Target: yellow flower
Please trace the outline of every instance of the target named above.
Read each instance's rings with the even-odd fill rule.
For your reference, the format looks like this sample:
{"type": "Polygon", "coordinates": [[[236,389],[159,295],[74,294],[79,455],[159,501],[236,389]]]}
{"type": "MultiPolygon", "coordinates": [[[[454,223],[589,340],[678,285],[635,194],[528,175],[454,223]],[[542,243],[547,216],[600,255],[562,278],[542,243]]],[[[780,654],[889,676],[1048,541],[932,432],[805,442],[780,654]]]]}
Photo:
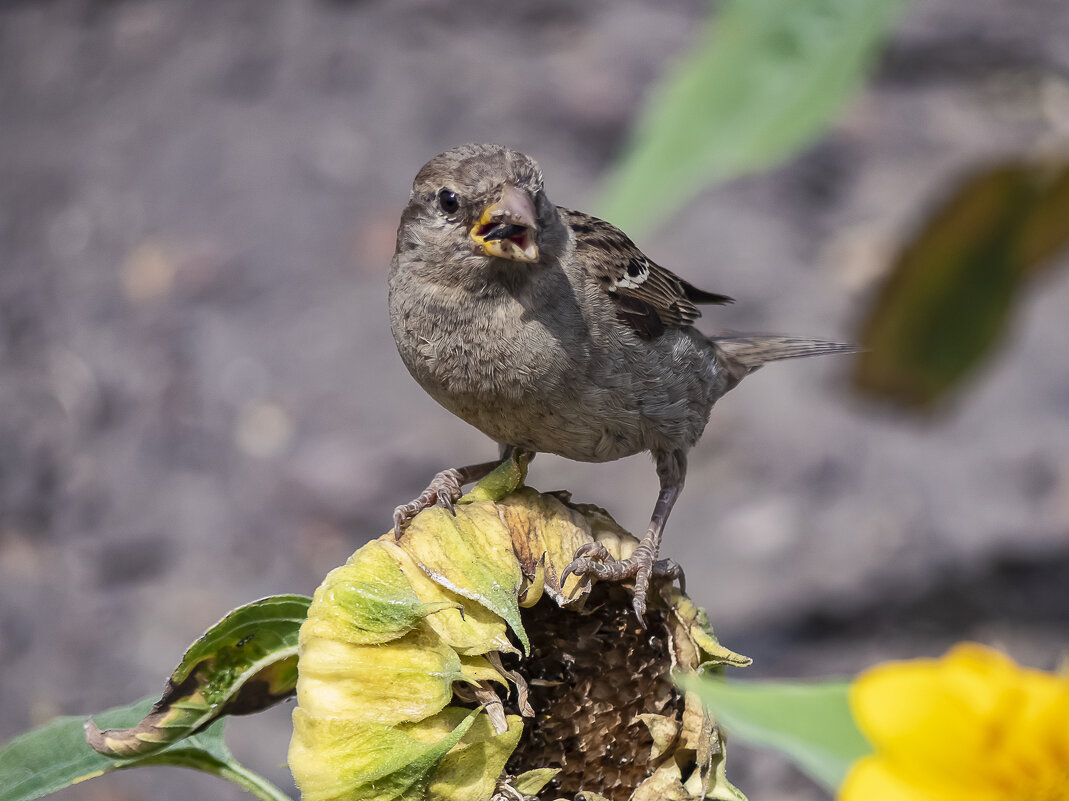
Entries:
{"type": "Polygon", "coordinates": [[[579,545],[598,539],[616,558],[626,558],[638,543],[602,510],[522,487],[526,462],[511,461],[494,472],[457,505],[455,516],[435,507],[417,516],[399,541],[390,533],[362,547],[319,586],[300,634],[298,701],[288,762],[304,801],[482,801],[584,794],[586,799],[697,801],[702,798],[746,801],[724,776],[724,741],[696,695],[675,688],[669,673],[749,662],[718,644],[703,613],[667,581],[659,583],[645,631],[636,623],[627,591],[617,585],[596,585],[572,575],[562,588],[558,578],[579,545]]]}
{"type": "Polygon", "coordinates": [[[875,748],[875,754],[858,761],[845,780],[838,801],[1069,801],[1069,678],[1021,667],[997,651],[973,643],[956,646],[940,660],[920,660],[883,664],[863,673],[852,687],[851,704],[856,722],[875,748]]]}

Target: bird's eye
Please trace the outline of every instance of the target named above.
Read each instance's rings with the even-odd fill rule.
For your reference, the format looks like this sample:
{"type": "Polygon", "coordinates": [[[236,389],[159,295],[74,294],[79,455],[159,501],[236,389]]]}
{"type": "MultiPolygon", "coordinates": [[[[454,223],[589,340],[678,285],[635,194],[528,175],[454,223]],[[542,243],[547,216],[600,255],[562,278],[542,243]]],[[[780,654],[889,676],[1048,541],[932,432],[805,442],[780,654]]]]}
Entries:
{"type": "Polygon", "coordinates": [[[443,188],[439,192],[437,196],[438,203],[443,212],[447,214],[454,214],[459,208],[460,203],[456,193],[448,189],[443,188]]]}

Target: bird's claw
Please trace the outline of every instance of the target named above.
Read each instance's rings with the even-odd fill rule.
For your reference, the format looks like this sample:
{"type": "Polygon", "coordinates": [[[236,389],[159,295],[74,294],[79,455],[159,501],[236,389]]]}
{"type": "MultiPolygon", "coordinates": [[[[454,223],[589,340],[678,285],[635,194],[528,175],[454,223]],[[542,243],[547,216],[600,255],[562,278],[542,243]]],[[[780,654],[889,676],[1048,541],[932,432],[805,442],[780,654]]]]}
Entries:
{"type": "Polygon", "coordinates": [[[678,564],[669,559],[654,561],[651,551],[639,547],[632,556],[623,560],[616,560],[599,541],[582,545],[576,552],[572,561],[561,574],[560,581],[561,588],[569,576],[590,576],[600,581],[622,581],[634,577],[635,585],[632,605],[641,625],[645,628],[644,616],[647,609],[646,599],[651,578],[683,579],[682,572],[678,564]]]}
{"type": "Polygon", "coordinates": [[[648,549],[640,547],[628,559],[616,560],[601,542],[591,542],[583,545],[574,553],[573,561],[561,572],[560,583],[562,589],[569,575],[590,576],[600,581],[621,581],[634,578],[635,586],[632,604],[640,624],[645,628],[644,616],[647,609],[646,599],[651,578],[679,580],[681,588],[685,591],[683,572],[677,563],[669,559],[654,561],[653,555],[648,549]]]}
{"type": "Polygon", "coordinates": [[[452,468],[440,472],[434,477],[426,489],[414,500],[395,508],[393,515],[395,539],[400,539],[411,520],[423,510],[435,505],[443,508],[455,516],[455,503],[463,494],[461,482],[462,478],[459,470],[452,468]]]}
{"type": "Polygon", "coordinates": [[[678,581],[681,593],[686,593],[686,583],[685,576],[680,565],[671,559],[663,559],[654,562],[652,570],[652,577],[660,579],[667,579],[671,581],[678,581]]]}
{"type": "Polygon", "coordinates": [[[587,558],[599,561],[615,561],[604,544],[598,541],[594,541],[580,546],[576,551],[572,560],[577,560],[587,558]]]}
{"type": "Polygon", "coordinates": [[[565,567],[559,578],[559,584],[562,590],[568,578],[573,574],[581,578],[588,575],[592,575],[597,579],[607,578],[610,570],[609,564],[615,564],[615,560],[601,542],[591,542],[580,546],[576,551],[571,562],[565,567]]]}
{"type": "Polygon", "coordinates": [[[454,499],[444,494],[439,494],[436,501],[436,505],[448,511],[452,516],[456,516],[454,501],[454,499]]]}

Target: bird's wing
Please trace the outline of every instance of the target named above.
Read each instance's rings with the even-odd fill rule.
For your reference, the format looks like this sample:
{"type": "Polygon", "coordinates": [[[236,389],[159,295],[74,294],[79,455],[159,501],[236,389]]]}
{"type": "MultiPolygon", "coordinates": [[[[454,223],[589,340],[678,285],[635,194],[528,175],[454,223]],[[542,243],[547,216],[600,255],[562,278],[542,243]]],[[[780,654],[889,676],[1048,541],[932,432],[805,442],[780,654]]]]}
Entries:
{"type": "Polygon", "coordinates": [[[585,272],[616,301],[618,318],[635,330],[638,335],[648,339],[661,335],[666,328],[686,326],[701,316],[697,304],[721,304],[733,302],[730,297],[700,290],[647,258],[627,235],[611,224],[585,213],[560,208],[562,215],[575,234],[575,253],[585,272]]]}

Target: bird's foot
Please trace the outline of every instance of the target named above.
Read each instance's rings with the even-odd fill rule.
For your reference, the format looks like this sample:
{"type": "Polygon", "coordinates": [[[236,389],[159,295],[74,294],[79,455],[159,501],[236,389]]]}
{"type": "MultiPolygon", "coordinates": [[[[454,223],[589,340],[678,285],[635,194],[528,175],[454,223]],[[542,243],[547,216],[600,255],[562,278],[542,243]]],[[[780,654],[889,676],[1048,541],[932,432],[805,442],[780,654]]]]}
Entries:
{"type": "Polygon", "coordinates": [[[589,576],[600,581],[621,581],[634,578],[635,585],[632,605],[641,624],[645,627],[644,616],[647,608],[646,599],[651,578],[664,578],[683,581],[682,569],[671,559],[655,560],[655,551],[643,540],[628,559],[616,560],[601,542],[586,543],[577,550],[572,561],[563,571],[560,578],[561,588],[569,575],[589,576]]]}
{"type": "Polygon", "coordinates": [[[413,501],[395,508],[393,515],[395,538],[399,539],[410,521],[420,512],[435,505],[442,507],[455,515],[454,503],[463,495],[462,485],[464,477],[460,469],[453,468],[438,472],[426,489],[413,501]]]}

